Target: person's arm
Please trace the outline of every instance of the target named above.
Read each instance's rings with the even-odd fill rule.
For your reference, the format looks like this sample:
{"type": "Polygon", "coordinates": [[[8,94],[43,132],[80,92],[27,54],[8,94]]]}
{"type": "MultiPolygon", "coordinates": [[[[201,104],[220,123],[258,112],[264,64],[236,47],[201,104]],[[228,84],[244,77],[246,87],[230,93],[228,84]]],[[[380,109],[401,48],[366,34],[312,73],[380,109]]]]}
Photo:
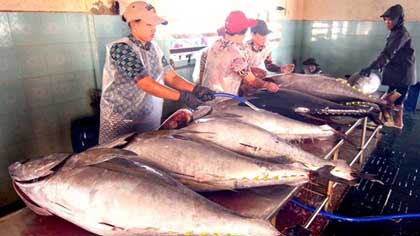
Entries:
{"type": "Polygon", "coordinates": [[[165,83],[172,87],[182,91],[192,92],[194,88],[194,84],[193,84],[177,74],[176,72],[172,70],[172,71],[165,72],[164,77],[165,83]]]}
{"type": "Polygon", "coordinates": [[[264,61],[264,64],[267,70],[271,72],[280,73],[281,71],[281,67],[273,63],[273,61],[271,55],[270,55],[266,57],[264,61]]]}
{"type": "Polygon", "coordinates": [[[376,60],[372,63],[370,67],[373,69],[381,69],[386,66],[389,62],[397,53],[401,48],[410,38],[407,32],[405,31],[398,31],[394,36],[389,38],[387,43],[385,47],[376,60]]]}
{"type": "Polygon", "coordinates": [[[179,101],[183,103],[189,107],[194,109],[201,105],[202,103],[194,94],[188,91],[180,91],[173,89],[161,84],[156,82],[151,76],[147,76],[137,82],[137,86],[146,92],[150,94],[161,98],[175,101],[179,101]]]}
{"type": "Polygon", "coordinates": [[[294,71],[295,65],[293,64],[288,64],[279,66],[275,64],[274,65],[271,55],[271,53],[264,61],[265,66],[268,71],[278,73],[291,73],[294,71]]]}
{"type": "Polygon", "coordinates": [[[178,101],[180,96],[180,92],[174,89],[161,84],[155,81],[152,77],[148,76],[147,76],[137,81],[137,86],[145,92],[158,97],[175,101],[178,101]]]}
{"type": "Polygon", "coordinates": [[[247,83],[253,87],[258,88],[265,88],[270,92],[276,92],[279,90],[279,86],[276,84],[272,82],[265,81],[256,77],[255,76],[250,70],[249,72],[245,74],[246,73],[241,72],[242,76],[241,76],[247,83]]]}
{"type": "Polygon", "coordinates": [[[164,79],[166,84],[181,91],[185,91],[191,93],[197,98],[202,101],[209,101],[214,99],[215,98],[214,93],[215,92],[206,87],[201,86],[200,84],[196,85],[195,85],[182,77],[176,73],[172,67],[168,65],[167,61],[163,55],[162,60],[162,64],[164,68],[164,79]]]}
{"type": "Polygon", "coordinates": [[[265,88],[271,92],[277,92],[278,90],[278,85],[275,84],[271,82],[267,82],[261,79],[256,77],[252,72],[250,68],[246,59],[240,56],[232,60],[231,69],[236,73],[251,86],[257,88],[265,88]]]}
{"type": "Polygon", "coordinates": [[[372,62],[369,66],[361,70],[360,74],[364,76],[369,76],[371,70],[379,70],[383,69],[404,45],[410,38],[409,34],[404,30],[400,30],[393,35],[391,34],[389,38],[387,40],[385,47],[380,54],[376,60],[372,62]]]}

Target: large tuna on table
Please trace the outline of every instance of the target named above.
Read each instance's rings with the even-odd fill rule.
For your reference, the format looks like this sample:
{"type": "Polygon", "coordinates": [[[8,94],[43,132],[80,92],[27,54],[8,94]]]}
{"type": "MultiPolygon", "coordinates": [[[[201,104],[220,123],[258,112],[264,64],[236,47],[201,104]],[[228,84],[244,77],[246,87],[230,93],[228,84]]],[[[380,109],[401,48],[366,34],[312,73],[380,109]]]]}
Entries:
{"type": "Polygon", "coordinates": [[[213,106],[213,113],[209,116],[214,116],[223,117],[248,123],[256,126],[262,128],[275,134],[282,139],[291,140],[308,139],[325,138],[333,136],[337,132],[331,127],[327,125],[316,125],[300,121],[262,109],[256,111],[250,108],[227,103],[225,104],[221,103],[213,106]]]}
{"type": "Polygon", "coordinates": [[[335,116],[345,116],[356,117],[358,118],[367,116],[377,123],[381,123],[378,118],[379,113],[374,110],[366,108],[354,106],[347,106],[340,104],[334,102],[297,91],[282,88],[276,93],[260,92],[252,96],[249,100],[251,103],[260,108],[270,111],[295,119],[302,119],[302,116],[322,117],[335,116]]]}
{"type": "Polygon", "coordinates": [[[341,161],[337,161],[325,160],[303,150],[296,146],[290,144],[280,138],[276,135],[266,130],[256,126],[236,120],[219,118],[204,118],[196,121],[182,129],[177,131],[179,136],[192,137],[202,139],[244,155],[262,158],[269,161],[278,161],[296,163],[301,163],[307,168],[315,171],[325,166],[335,166],[330,173],[337,177],[351,181],[356,179],[354,172],[348,165],[341,161]]]}
{"type": "MultiPolygon", "coordinates": [[[[289,73],[291,74],[284,74],[271,76],[265,79],[273,81],[276,83],[282,88],[295,90],[332,101],[341,103],[359,101],[363,101],[369,103],[373,103],[384,107],[392,104],[393,101],[378,98],[372,95],[363,94],[361,89],[351,86],[346,80],[338,80],[322,75],[312,75],[289,73]]],[[[394,96],[393,99],[397,99],[394,96]]]]}
{"type": "Polygon", "coordinates": [[[200,142],[191,138],[179,137],[173,132],[160,131],[137,135],[123,148],[136,153],[143,162],[149,163],[170,174],[194,190],[199,191],[204,191],[227,190],[284,184],[295,186],[309,182],[309,175],[311,171],[306,168],[301,163],[289,164],[280,164],[267,162],[244,156],[233,152],[210,143],[200,142]]]}
{"type": "Polygon", "coordinates": [[[94,149],[80,155],[54,154],[39,159],[26,162],[16,162],[9,167],[10,174],[18,190],[39,208],[65,219],[95,234],[110,236],[155,235],[240,235],[259,236],[263,235],[272,236],[279,235],[278,231],[267,221],[249,218],[240,216],[208,200],[189,189],[163,172],[138,161],[130,161],[129,151],[102,149],[94,149]]]}

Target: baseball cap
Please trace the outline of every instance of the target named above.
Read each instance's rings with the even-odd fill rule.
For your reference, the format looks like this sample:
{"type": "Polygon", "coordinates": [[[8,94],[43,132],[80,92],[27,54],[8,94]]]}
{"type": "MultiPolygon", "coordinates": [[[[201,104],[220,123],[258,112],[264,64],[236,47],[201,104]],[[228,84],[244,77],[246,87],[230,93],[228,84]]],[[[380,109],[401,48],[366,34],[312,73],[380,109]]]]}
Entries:
{"type": "Polygon", "coordinates": [[[264,36],[272,32],[273,31],[269,30],[265,21],[258,19],[255,21],[257,22],[256,26],[252,27],[251,30],[252,33],[256,33],[264,36]]]}
{"type": "Polygon", "coordinates": [[[150,4],[143,1],[137,1],[130,3],[123,12],[123,15],[127,22],[129,22],[140,19],[150,24],[155,25],[163,24],[164,25],[168,24],[168,22],[164,19],[158,16],[154,7],[150,4]]]}
{"type": "Polygon", "coordinates": [[[303,65],[312,65],[319,66],[319,64],[317,64],[316,59],[311,57],[307,59],[302,62],[303,65]]]}
{"type": "Polygon", "coordinates": [[[233,33],[239,33],[248,28],[251,27],[255,26],[257,24],[256,20],[247,18],[245,15],[242,11],[232,11],[227,17],[225,22],[225,26],[226,32],[233,33]]]}

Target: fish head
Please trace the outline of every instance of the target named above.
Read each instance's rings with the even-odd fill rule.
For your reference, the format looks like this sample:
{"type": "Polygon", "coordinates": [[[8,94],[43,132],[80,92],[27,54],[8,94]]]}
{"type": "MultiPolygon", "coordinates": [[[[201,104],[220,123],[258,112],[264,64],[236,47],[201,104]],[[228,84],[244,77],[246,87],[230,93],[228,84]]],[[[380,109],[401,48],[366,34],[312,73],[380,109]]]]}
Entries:
{"type": "Polygon", "coordinates": [[[355,182],[359,179],[357,175],[355,173],[357,172],[352,168],[343,160],[335,160],[334,162],[333,160],[334,166],[334,168],[330,171],[331,175],[332,175],[345,180],[355,182]]]}
{"type": "Polygon", "coordinates": [[[40,158],[28,160],[19,161],[12,164],[8,167],[9,173],[14,181],[23,182],[31,181],[45,177],[49,176],[55,172],[55,168],[64,162],[67,158],[71,156],[71,154],[65,153],[58,153],[49,155],[40,158]]]}

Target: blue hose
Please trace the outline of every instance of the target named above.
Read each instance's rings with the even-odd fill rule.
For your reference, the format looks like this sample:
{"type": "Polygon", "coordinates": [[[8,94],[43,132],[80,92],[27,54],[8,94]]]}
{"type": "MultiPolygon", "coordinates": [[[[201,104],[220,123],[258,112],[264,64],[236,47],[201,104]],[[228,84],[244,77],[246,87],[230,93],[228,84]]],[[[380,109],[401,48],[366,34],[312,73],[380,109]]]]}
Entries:
{"type": "Polygon", "coordinates": [[[220,92],[218,93],[214,93],[215,97],[224,97],[233,99],[237,101],[246,105],[252,109],[256,111],[260,111],[260,109],[248,101],[246,98],[232,94],[228,93],[220,92]]]}
{"type": "MultiPolygon", "coordinates": [[[[420,213],[406,214],[393,215],[379,216],[357,217],[346,217],[337,215],[321,210],[319,214],[330,219],[342,221],[361,223],[370,222],[374,222],[390,220],[397,219],[411,219],[420,218],[420,213]]],[[[314,209],[316,208],[310,207],[296,200],[292,199],[291,202],[300,207],[307,210],[312,212],[316,210],[314,209]]]]}
{"type": "Polygon", "coordinates": [[[220,92],[216,93],[215,92],[215,97],[224,97],[233,99],[241,103],[245,103],[247,100],[243,97],[228,93],[220,92]]]}

